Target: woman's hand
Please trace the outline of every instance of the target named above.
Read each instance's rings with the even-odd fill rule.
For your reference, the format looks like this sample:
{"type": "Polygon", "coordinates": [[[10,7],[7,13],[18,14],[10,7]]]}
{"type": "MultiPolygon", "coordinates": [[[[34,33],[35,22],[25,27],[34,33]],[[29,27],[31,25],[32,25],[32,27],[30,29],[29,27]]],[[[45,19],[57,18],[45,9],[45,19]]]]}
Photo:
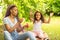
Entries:
{"type": "Polygon", "coordinates": [[[24,19],[25,18],[19,18],[19,22],[22,23],[24,19]]]}
{"type": "Polygon", "coordinates": [[[18,27],[18,23],[16,23],[11,29],[10,25],[6,24],[5,25],[5,26],[7,30],[7,31],[12,32],[18,27]]]}
{"type": "Polygon", "coordinates": [[[24,24],[24,28],[28,28],[29,26],[28,22],[25,26],[24,24]]]}
{"type": "Polygon", "coordinates": [[[18,21],[14,26],[14,28],[17,28],[19,24],[18,21]]]}

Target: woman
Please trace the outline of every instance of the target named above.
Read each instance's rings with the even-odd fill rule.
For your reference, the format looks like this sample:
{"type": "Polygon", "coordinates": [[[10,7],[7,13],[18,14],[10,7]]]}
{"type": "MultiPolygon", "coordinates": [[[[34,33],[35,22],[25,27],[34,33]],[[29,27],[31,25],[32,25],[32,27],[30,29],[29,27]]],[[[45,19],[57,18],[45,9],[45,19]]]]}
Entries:
{"type": "Polygon", "coordinates": [[[33,33],[30,32],[26,32],[22,34],[18,34],[17,29],[18,28],[18,19],[17,19],[18,18],[18,10],[17,10],[17,7],[15,5],[12,5],[8,7],[7,12],[6,12],[6,15],[4,19],[4,25],[5,25],[6,31],[10,33],[10,35],[6,34],[6,32],[4,34],[6,34],[5,37],[6,40],[26,40],[26,38],[30,38],[30,40],[36,40],[34,35],[33,35],[33,33]],[[10,38],[7,37],[7,36],[10,36],[10,38]],[[7,36],[6,35],[7,35],[7,36]]]}

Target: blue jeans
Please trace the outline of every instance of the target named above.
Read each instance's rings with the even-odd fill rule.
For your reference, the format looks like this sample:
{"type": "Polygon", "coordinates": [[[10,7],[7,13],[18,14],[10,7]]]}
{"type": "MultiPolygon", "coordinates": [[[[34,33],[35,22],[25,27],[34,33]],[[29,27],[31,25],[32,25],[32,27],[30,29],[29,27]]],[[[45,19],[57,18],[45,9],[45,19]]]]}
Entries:
{"type": "MultiPolygon", "coordinates": [[[[28,38],[31,40],[36,40],[35,35],[31,32],[26,32],[24,33],[19,35],[17,39],[18,40],[26,40],[28,38]]],[[[5,40],[13,40],[10,33],[8,31],[4,31],[4,34],[5,40]]]]}

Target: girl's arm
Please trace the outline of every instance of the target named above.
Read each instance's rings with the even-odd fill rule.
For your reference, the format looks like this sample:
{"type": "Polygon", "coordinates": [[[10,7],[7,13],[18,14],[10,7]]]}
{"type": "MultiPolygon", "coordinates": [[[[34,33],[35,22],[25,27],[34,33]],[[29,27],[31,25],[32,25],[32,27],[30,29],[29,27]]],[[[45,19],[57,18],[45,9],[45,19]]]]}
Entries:
{"type": "Polygon", "coordinates": [[[48,21],[44,19],[44,23],[50,23],[51,18],[50,15],[48,21]]]}
{"type": "Polygon", "coordinates": [[[33,21],[34,21],[33,16],[33,14],[31,10],[30,13],[30,20],[33,21]]]}
{"type": "Polygon", "coordinates": [[[44,23],[50,23],[51,17],[53,16],[53,12],[52,14],[51,12],[48,20],[47,22],[44,18],[44,23]]]}

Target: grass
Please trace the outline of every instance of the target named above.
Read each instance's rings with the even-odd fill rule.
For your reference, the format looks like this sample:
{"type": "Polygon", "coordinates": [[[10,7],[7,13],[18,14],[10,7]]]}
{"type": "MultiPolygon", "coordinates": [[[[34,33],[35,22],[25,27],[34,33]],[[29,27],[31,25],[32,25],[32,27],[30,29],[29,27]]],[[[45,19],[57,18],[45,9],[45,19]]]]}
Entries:
{"type": "Polygon", "coordinates": [[[0,40],[4,40],[3,28],[2,24],[1,26],[0,24],[0,40]]]}
{"type": "MultiPolygon", "coordinates": [[[[42,28],[48,35],[49,36],[50,40],[60,40],[60,17],[52,17],[51,22],[49,24],[42,24],[42,28]]],[[[0,26],[0,40],[4,40],[4,37],[3,37],[3,32],[2,32],[3,27],[2,26],[0,26]]],[[[30,31],[32,28],[29,28],[30,31]]],[[[30,23],[29,23],[30,24],[30,23]]],[[[31,26],[31,25],[30,26],[31,26]]]]}
{"type": "Polygon", "coordinates": [[[54,17],[50,20],[52,21],[48,24],[43,24],[42,30],[43,29],[46,33],[47,31],[47,33],[49,36],[51,40],[60,40],[60,17],[54,17]]]}

